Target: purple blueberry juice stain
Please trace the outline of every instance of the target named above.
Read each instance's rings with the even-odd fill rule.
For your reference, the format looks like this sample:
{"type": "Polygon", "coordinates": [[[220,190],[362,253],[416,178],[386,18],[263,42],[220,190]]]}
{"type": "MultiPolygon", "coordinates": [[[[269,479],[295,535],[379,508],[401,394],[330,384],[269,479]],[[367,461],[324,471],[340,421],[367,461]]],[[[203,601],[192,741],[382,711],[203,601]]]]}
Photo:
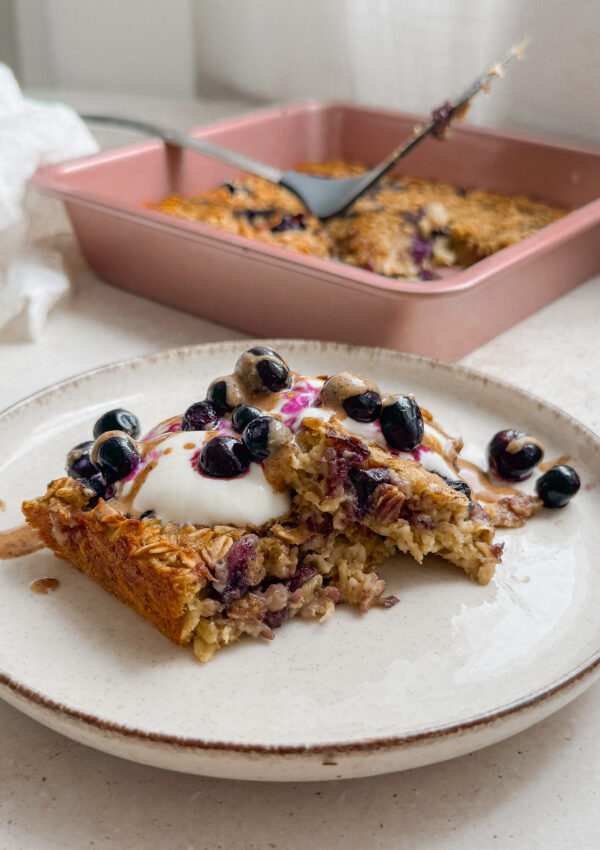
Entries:
{"type": "Polygon", "coordinates": [[[288,606],[278,611],[267,611],[264,617],[263,621],[270,629],[277,629],[282,625],[284,621],[288,619],[289,611],[288,606]]]}
{"type": "Polygon", "coordinates": [[[349,477],[355,490],[356,496],[356,515],[361,518],[368,511],[373,494],[377,488],[382,484],[390,483],[390,474],[389,470],[382,468],[361,469],[355,468],[350,470],[349,477]]]}
{"type": "Polygon", "coordinates": [[[275,233],[298,230],[305,230],[307,225],[305,215],[302,213],[294,215],[288,214],[287,213],[282,215],[280,222],[278,224],[271,228],[271,232],[275,233]]]}
{"type": "Polygon", "coordinates": [[[126,477],[122,479],[122,482],[128,482],[134,479],[148,463],[159,458],[163,452],[159,449],[152,449],[139,459],[141,460],[137,465],[126,477]]]}
{"type": "Polygon", "coordinates": [[[360,440],[356,438],[339,436],[333,432],[329,432],[327,436],[331,444],[324,449],[323,460],[327,465],[326,497],[333,495],[344,483],[349,474],[350,470],[363,464],[370,454],[368,447],[360,440]]]}
{"type": "Polygon", "coordinates": [[[248,569],[250,561],[255,558],[258,538],[255,534],[246,534],[235,541],[227,553],[223,570],[226,574],[224,582],[215,582],[213,586],[225,605],[230,604],[245,594],[249,588],[248,569]]]}
{"type": "Polygon", "coordinates": [[[288,585],[290,593],[292,593],[299,589],[310,580],[318,574],[317,568],[312,566],[307,565],[299,568],[290,580],[288,585]]]}
{"type": "Polygon", "coordinates": [[[411,253],[414,260],[417,265],[421,266],[425,260],[431,256],[432,252],[432,243],[430,240],[418,235],[414,235],[411,247],[411,253]]]}
{"type": "Polygon", "coordinates": [[[301,413],[308,408],[319,406],[320,391],[321,387],[314,387],[307,381],[298,381],[291,390],[283,394],[287,399],[281,406],[280,411],[284,423],[293,430],[297,429],[301,421],[301,413]]]}
{"type": "Polygon", "coordinates": [[[454,114],[455,108],[448,100],[442,106],[432,111],[431,116],[435,125],[431,132],[437,139],[443,139],[454,114]]]}
{"type": "Polygon", "coordinates": [[[142,438],[141,442],[150,442],[168,433],[176,433],[181,431],[181,417],[177,417],[174,421],[167,420],[171,423],[165,428],[165,423],[160,423],[152,429],[142,438]]]}
{"type": "Polygon", "coordinates": [[[405,211],[401,212],[401,215],[405,221],[412,224],[417,225],[424,215],[426,211],[421,207],[414,211],[405,211]]]}

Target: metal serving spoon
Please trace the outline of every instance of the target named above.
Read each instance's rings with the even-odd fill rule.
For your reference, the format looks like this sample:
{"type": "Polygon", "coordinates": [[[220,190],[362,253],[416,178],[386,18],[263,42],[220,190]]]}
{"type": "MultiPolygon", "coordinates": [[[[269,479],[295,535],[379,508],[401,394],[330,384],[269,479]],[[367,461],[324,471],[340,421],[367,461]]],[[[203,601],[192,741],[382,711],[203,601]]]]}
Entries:
{"type": "Polygon", "coordinates": [[[511,48],[464,92],[454,104],[447,102],[432,112],[430,121],[423,127],[415,128],[415,132],[387,156],[383,161],[360,177],[339,179],[314,176],[294,171],[282,171],[238,153],[177,130],[141,121],[118,117],[95,115],[81,115],[84,120],[143,132],[163,139],[167,144],[188,149],[231,166],[257,175],[292,190],[313,214],[321,219],[326,219],[344,211],[430,134],[441,138],[453,118],[464,113],[472,97],[487,86],[494,77],[501,77],[504,69],[513,58],[521,56],[528,43],[524,42],[511,48]]]}

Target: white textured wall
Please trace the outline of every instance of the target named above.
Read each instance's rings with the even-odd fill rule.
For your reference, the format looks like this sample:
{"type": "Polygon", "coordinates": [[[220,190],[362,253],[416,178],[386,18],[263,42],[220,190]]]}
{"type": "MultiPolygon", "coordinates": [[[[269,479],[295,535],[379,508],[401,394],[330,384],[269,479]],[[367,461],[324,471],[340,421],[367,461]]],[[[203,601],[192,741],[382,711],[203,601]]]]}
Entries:
{"type": "Polygon", "coordinates": [[[343,98],[425,112],[449,95],[456,94],[510,45],[528,35],[533,40],[521,65],[513,68],[505,80],[498,81],[490,98],[480,98],[470,113],[469,120],[490,125],[543,130],[563,136],[600,141],[600,0],[292,0],[196,0],[197,58],[200,84],[227,86],[257,96],[287,99],[310,96],[343,98]]]}
{"type": "Polygon", "coordinates": [[[193,0],[13,0],[14,17],[16,21],[15,34],[20,56],[18,72],[23,84],[27,87],[48,85],[54,87],[189,97],[195,92],[195,48],[192,24],[193,14],[193,0]]]}
{"type": "Polygon", "coordinates": [[[7,13],[8,0],[0,0],[0,27],[13,25],[15,45],[12,52],[20,57],[18,71],[24,84],[178,97],[234,92],[265,99],[340,98],[424,112],[458,91],[512,43],[527,35],[533,39],[525,60],[494,86],[491,97],[478,99],[468,120],[491,125],[538,130],[564,137],[600,142],[600,0],[12,0],[12,15],[7,13]]]}

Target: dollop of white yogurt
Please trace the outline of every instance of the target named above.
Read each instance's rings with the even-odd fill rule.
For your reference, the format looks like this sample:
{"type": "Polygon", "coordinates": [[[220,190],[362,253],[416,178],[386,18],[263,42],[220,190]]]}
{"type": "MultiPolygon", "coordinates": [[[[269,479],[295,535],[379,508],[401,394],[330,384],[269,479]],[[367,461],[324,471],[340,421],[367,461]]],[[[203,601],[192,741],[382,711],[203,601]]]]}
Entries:
{"type": "MultiPolygon", "coordinates": [[[[291,494],[275,491],[265,477],[261,464],[251,463],[247,472],[240,476],[229,479],[212,478],[201,473],[194,459],[202,447],[216,432],[186,431],[169,434],[148,457],[156,460],[156,465],[149,471],[134,500],[133,509],[138,515],[150,511],[165,521],[211,526],[224,524],[242,527],[249,525],[257,526],[285,515],[291,507],[291,494]]],[[[136,478],[124,483],[121,495],[126,498],[136,478]]],[[[143,473],[143,466],[137,474],[143,473]]]]}

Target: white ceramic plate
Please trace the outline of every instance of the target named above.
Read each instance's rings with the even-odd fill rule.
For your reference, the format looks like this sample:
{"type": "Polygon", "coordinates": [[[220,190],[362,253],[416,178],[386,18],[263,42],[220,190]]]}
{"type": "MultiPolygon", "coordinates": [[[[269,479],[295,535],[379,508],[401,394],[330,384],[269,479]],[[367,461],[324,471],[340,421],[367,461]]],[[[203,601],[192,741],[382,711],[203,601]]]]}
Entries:
{"type": "MultiPolygon", "coordinates": [[[[45,551],[0,564],[0,695],[29,715],[72,738],[126,758],[179,770],[232,778],[299,780],[361,776],[408,768],[456,756],[500,740],[540,720],[579,694],[600,674],[600,542],[599,439],[561,411],[517,389],[459,367],[389,351],[311,342],[272,342],[298,371],[316,375],[351,367],[375,379],[384,390],[411,391],[452,432],[482,447],[500,427],[515,426],[542,438],[550,457],[570,453],[583,479],[583,490],[565,510],[544,511],[523,528],[499,534],[506,544],[503,562],[491,584],[484,588],[469,582],[461,572],[432,559],[423,568],[400,556],[384,570],[389,588],[401,601],[391,610],[376,609],[364,616],[341,606],[325,625],[293,620],[278,631],[274,642],[241,641],[204,666],[84,576],[45,551]],[[60,588],[40,597],[29,591],[31,581],[48,576],[60,579],[60,588]]],[[[200,399],[211,378],[229,372],[247,343],[235,342],[189,348],[118,364],[69,380],[22,402],[0,416],[0,497],[8,506],[0,527],[18,524],[20,500],[42,493],[48,480],[61,474],[67,449],[88,437],[97,415],[117,405],[133,409],[146,427],[200,399]]]]}

